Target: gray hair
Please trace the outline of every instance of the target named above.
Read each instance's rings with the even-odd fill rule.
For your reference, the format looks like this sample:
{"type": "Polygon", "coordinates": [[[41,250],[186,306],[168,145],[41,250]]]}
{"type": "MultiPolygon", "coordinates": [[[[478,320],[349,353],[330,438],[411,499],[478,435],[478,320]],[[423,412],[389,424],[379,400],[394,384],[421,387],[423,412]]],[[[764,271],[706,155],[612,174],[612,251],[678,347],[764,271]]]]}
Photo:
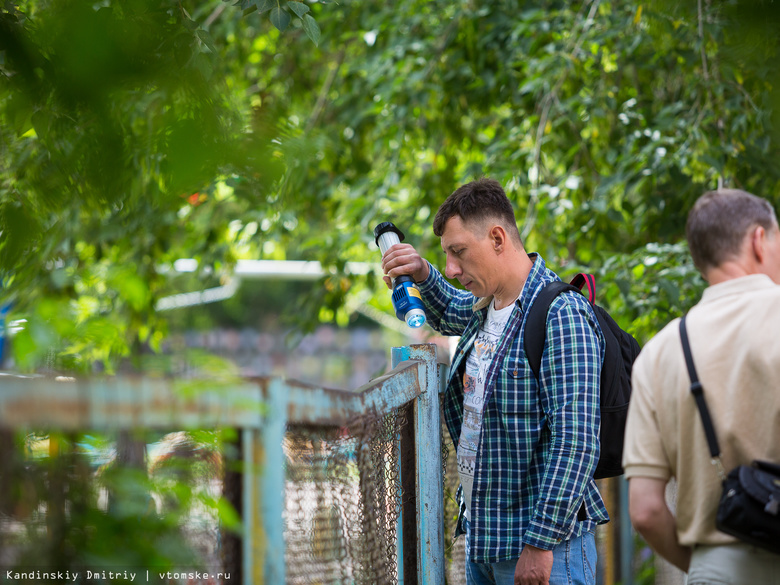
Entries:
{"type": "Polygon", "coordinates": [[[768,201],[745,191],[734,189],[720,189],[705,193],[696,202],[688,216],[686,227],[686,234],[691,255],[696,266],[702,273],[716,267],[739,255],[745,237],[753,228],[760,226],[769,231],[778,225],[774,209],[768,201]]]}

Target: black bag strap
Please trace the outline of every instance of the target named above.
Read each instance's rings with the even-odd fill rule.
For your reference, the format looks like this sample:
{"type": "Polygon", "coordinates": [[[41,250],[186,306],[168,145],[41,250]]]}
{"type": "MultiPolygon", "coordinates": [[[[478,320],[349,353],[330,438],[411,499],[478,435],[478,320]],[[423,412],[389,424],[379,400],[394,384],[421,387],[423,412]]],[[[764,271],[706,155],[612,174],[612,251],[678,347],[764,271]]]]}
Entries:
{"type": "Polygon", "coordinates": [[[703,392],[703,388],[698,378],[693,359],[689,343],[686,325],[685,323],[687,315],[684,315],[680,322],[680,333],[686,364],[691,382],[690,386],[690,390],[693,395],[697,405],[702,421],[711,456],[714,460],[718,458],[720,451],[712,420],[706,402],[703,392]]]}
{"type": "Polygon", "coordinates": [[[545,285],[534,300],[529,310],[525,325],[524,336],[524,348],[528,362],[535,377],[539,379],[539,372],[546,339],[546,331],[547,315],[551,304],[556,297],[563,292],[569,290],[580,293],[582,289],[562,281],[552,281],[545,285]]]}

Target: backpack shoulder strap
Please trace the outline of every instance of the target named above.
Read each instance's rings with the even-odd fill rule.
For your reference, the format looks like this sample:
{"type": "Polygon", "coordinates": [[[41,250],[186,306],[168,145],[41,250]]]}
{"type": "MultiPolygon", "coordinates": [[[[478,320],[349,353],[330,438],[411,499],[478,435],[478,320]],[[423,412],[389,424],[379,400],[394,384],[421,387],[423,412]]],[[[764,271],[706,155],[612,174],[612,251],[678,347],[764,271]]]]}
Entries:
{"type": "Polygon", "coordinates": [[[534,376],[538,379],[542,356],[546,340],[546,325],[549,308],[554,299],[564,291],[571,290],[579,293],[581,289],[562,281],[554,281],[547,284],[539,293],[529,309],[525,324],[524,335],[524,348],[526,356],[534,376]]]}
{"type": "Polygon", "coordinates": [[[592,274],[582,273],[578,273],[570,280],[571,284],[582,291],[583,287],[586,287],[588,292],[587,296],[591,304],[595,304],[596,290],[595,278],[592,274]]]}

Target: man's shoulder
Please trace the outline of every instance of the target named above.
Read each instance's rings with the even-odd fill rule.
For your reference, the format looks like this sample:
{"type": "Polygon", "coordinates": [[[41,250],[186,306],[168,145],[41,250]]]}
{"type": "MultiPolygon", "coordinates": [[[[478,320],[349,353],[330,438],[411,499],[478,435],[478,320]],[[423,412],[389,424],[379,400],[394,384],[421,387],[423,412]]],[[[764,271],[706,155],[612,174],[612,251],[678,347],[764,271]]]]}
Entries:
{"type": "MultiPolygon", "coordinates": [[[[584,319],[594,323],[598,321],[593,308],[587,297],[575,288],[564,288],[561,292],[554,297],[550,302],[547,316],[548,321],[554,318],[574,320],[584,319]]],[[[545,286],[553,282],[559,282],[561,287],[566,287],[567,283],[560,281],[556,276],[556,280],[547,282],[543,285],[545,286]]]]}
{"type": "Polygon", "coordinates": [[[634,368],[639,369],[646,367],[654,368],[656,363],[671,352],[678,353],[682,356],[679,328],[680,318],[674,318],[649,340],[643,345],[639,354],[634,363],[634,368]]]}
{"type": "Polygon", "coordinates": [[[571,306],[580,310],[584,309],[591,313],[592,307],[586,296],[574,288],[569,289],[566,289],[558,295],[556,297],[551,304],[550,309],[551,312],[559,310],[567,306],[571,306]]]}
{"type": "MultiPolygon", "coordinates": [[[[533,304],[544,289],[553,283],[562,283],[558,286],[565,287],[568,283],[564,282],[555,271],[546,266],[544,259],[537,253],[532,253],[528,255],[534,262],[533,267],[530,273],[524,290],[521,297],[525,296],[533,304]]],[[[567,305],[572,305],[584,309],[590,308],[590,304],[585,296],[575,288],[565,289],[552,299],[549,310],[551,314],[560,310],[567,305]]]]}

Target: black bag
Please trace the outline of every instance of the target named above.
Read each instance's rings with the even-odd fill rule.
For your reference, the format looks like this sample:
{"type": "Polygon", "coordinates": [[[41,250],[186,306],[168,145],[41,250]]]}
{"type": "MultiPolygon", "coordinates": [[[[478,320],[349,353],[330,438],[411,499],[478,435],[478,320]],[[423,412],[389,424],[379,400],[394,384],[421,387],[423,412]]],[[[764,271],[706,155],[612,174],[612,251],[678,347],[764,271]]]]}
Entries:
{"type": "Polygon", "coordinates": [[[580,273],[573,278],[570,284],[560,281],[549,282],[540,292],[529,310],[524,333],[524,348],[530,367],[538,380],[542,356],[546,340],[546,322],[550,305],[557,296],[566,291],[581,292],[584,285],[588,288],[588,298],[606,341],[606,345],[601,374],[599,399],[601,416],[600,439],[600,457],[594,475],[595,479],[619,476],[623,473],[622,460],[625,426],[631,392],[631,368],[641,348],[635,338],[620,328],[605,309],[595,304],[595,281],[594,276],[580,273]]]}
{"type": "Polygon", "coordinates": [[[695,368],[688,340],[684,316],[680,323],[680,333],[691,384],[690,388],[698,407],[711,455],[721,475],[722,483],[722,492],[716,515],[716,528],[743,541],[775,553],[780,554],[780,464],[757,460],[750,465],[739,465],[726,476],[720,461],[720,451],[711,418],[695,368]]]}

